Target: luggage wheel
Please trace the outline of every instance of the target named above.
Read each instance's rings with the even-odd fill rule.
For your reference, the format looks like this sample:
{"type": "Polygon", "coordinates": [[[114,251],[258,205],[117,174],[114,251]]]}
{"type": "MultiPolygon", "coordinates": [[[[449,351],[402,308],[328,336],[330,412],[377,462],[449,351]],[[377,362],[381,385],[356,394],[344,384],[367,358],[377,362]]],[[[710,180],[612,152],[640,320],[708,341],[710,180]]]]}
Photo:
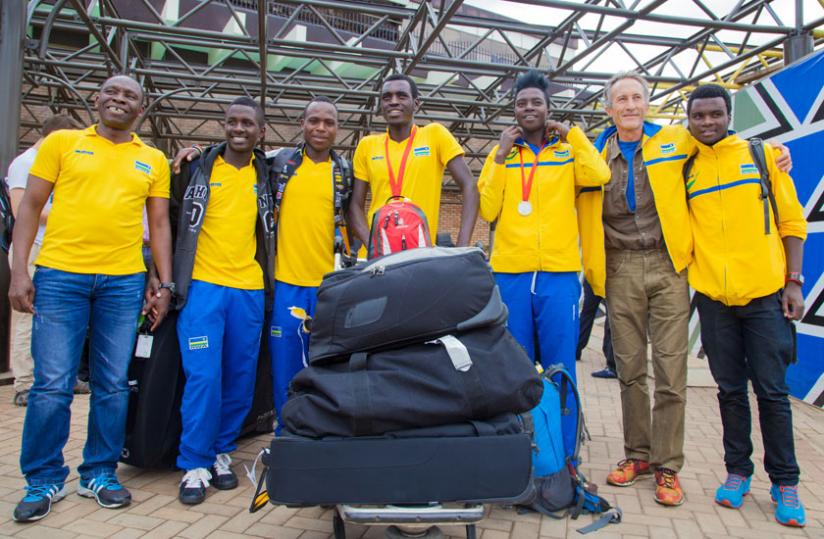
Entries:
{"type": "Polygon", "coordinates": [[[439,504],[431,504],[422,506],[360,506],[338,505],[333,519],[334,539],[345,539],[345,521],[369,525],[389,525],[386,531],[386,539],[406,539],[410,538],[429,539],[441,539],[445,536],[435,524],[465,523],[467,539],[476,539],[475,524],[485,517],[485,507],[481,504],[465,504],[445,507],[439,504]]]}

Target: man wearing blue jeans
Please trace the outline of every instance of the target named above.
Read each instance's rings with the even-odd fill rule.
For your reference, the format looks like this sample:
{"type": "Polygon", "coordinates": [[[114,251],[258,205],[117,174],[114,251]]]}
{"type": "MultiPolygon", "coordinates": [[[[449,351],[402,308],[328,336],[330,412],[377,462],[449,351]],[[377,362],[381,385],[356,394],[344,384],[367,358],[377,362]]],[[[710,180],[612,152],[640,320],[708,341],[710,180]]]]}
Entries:
{"type": "Polygon", "coordinates": [[[165,315],[171,295],[171,239],[168,221],[169,169],[163,153],[144,144],[130,129],[143,109],[143,91],[135,79],[120,75],[103,82],[96,100],[100,123],[81,131],[60,130],[46,137],[32,167],[14,231],[14,255],[9,296],[14,310],[33,313],[32,348],[34,375],[24,426],[20,463],[27,482],[27,493],[14,510],[14,520],[24,522],[39,520],[49,514],[52,504],[66,496],[65,481],[69,473],[61,451],[68,438],[72,395],[87,329],[90,334],[91,395],[87,437],[77,491],[80,496],[93,497],[104,508],[123,507],[132,501],[129,492],[118,483],[115,471],[124,441],[128,396],[127,369],[132,356],[138,318],[143,300],[145,266],[142,260],[142,210],[147,206],[154,256],[162,288],[147,290],[145,311],[157,326],[165,315]],[[40,214],[52,191],[55,195],[33,282],[26,267],[40,214]]]}

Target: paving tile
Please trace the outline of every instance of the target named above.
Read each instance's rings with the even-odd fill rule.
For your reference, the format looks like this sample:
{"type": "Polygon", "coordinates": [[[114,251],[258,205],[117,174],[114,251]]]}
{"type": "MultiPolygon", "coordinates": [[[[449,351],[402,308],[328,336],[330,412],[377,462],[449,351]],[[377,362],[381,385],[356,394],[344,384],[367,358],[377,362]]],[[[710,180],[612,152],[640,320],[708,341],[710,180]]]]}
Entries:
{"type": "MultiPolygon", "coordinates": [[[[688,500],[681,508],[664,508],[653,501],[654,482],[647,477],[628,489],[605,485],[606,474],[624,456],[618,384],[613,380],[592,379],[588,374],[603,367],[599,349],[603,325],[598,322],[593,331],[593,340],[576,367],[592,442],[583,448],[583,472],[600,487],[599,493],[624,510],[624,522],[597,531],[596,539],[624,539],[643,537],[656,539],[731,538],[761,539],[824,538],[824,447],[824,411],[797,401],[792,401],[798,461],[802,470],[801,498],[807,508],[808,526],[803,529],[786,528],[773,521],[774,506],[769,499],[769,481],[763,471],[763,449],[758,422],[753,423],[754,463],[756,469],[751,492],[741,510],[729,510],[716,505],[713,500],[715,490],[725,477],[721,440],[721,428],[714,388],[692,388],[688,389],[685,450],[686,464],[679,474],[688,500]]],[[[24,483],[18,465],[24,411],[11,405],[11,387],[0,387],[0,538],[63,539],[91,537],[134,538],[233,539],[244,536],[272,539],[318,539],[332,536],[332,510],[325,508],[290,508],[271,505],[252,515],[247,510],[253,489],[244,479],[234,491],[210,491],[205,504],[189,507],[177,502],[180,471],[150,471],[122,465],[117,474],[132,493],[134,502],[129,508],[114,511],[100,508],[94,501],[71,495],[53,507],[53,513],[40,522],[22,526],[10,520],[12,510],[23,494],[24,483]]],[[[576,530],[593,521],[593,517],[585,514],[576,521],[551,519],[534,513],[520,515],[510,507],[491,507],[477,531],[480,539],[541,539],[578,537],[576,530]]],[[[76,489],[78,480],[76,469],[82,458],[89,398],[81,395],[74,401],[70,436],[64,454],[71,471],[66,483],[71,493],[76,489]]],[[[270,440],[268,435],[242,440],[233,460],[238,474],[270,440]]],[[[348,539],[384,539],[385,526],[347,526],[348,539]]],[[[465,538],[463,525],[441,526],[447,538],[465,538]]],[[[752,410],[758,410],[753,397],[752,410]]]]}

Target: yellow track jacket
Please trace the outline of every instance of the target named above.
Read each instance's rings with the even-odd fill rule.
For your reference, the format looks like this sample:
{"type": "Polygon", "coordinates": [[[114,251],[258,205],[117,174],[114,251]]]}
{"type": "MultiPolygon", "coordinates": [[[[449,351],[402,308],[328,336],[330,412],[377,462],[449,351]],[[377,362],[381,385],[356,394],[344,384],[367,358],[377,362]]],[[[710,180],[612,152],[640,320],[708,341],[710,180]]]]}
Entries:
{"type": "Polygon", "coordinates": [[[523,157],[524,175],[528,178],[536,154],[525,142],[519,139],[502,166],[494,162],[497,144],[488,156],[479,179],[480,215],[486,221],[498,220],[490,262],[494,271],[505,273],[520,273],[538,271],[557,272],[580,271],[579,231],[575,205],[576,188],[583,186],[600,187],[610,179],[610,170],[593,145],[579,128],[573,126],[567,137],[568,143],[561,143],[556,137],[541,151],[529,198],[533,211],[525,217],[518,212],[518,205],[522,200],[522,180],[519,147],[523,157]]]}
{"type": "Polygon", "coordinates": [[[688,270],[689,283],[696,290],[728,306],[742,306],[754,299],[772,294],[783,287],[786,269],[785,254],[781,238],[791,236],[806,239],[806,223],[791,176],[779,171],[775,164],[776,151],[769,146],[765,147],[767,167],[778,210],[778,228],[772,206],[768,203],[770,233],[765,233],[764,202],[761,198],[760,175],[750,153],[747,141],[731,134],[711,147],[696,141],[698,151],[686,183],[694,244],[694,258],[688,270]]]}
{"type": "MultiPolygon", "coordinates": [[[[643,158],[656,206],[669,256],[677,273],[686,268],[692,258],[692,237],[684,183],[682,173],[684,163],[695,150],[695,142],[684,126],[660,126],[646,121],[641,144],[643,158]]],[[[602,218],[603,191],[601,187],[593,188],[579,188],[577,198],[578,220],[581,238],[585,275],[595,294],[604,297],[606,272],[605,267],[604,232],[602,218]]],[[[618,130],[613,126],[604,131],[594,143],[605,160],[608,140],[618,130]]]]}

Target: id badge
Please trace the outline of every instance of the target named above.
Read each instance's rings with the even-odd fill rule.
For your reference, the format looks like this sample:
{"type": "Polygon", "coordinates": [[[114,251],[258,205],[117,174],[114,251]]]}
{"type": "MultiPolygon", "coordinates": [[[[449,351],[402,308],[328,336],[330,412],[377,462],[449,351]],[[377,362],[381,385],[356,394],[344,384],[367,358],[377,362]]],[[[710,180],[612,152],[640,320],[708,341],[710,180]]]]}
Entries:
{"type": "Polygon", "coordinates": [[[139,334],[137,337],[137,341],[135,353],[135,357],[140,358],[148,359],[151,355],[153,340],[154,336],[147,334],[139,334]]]}

